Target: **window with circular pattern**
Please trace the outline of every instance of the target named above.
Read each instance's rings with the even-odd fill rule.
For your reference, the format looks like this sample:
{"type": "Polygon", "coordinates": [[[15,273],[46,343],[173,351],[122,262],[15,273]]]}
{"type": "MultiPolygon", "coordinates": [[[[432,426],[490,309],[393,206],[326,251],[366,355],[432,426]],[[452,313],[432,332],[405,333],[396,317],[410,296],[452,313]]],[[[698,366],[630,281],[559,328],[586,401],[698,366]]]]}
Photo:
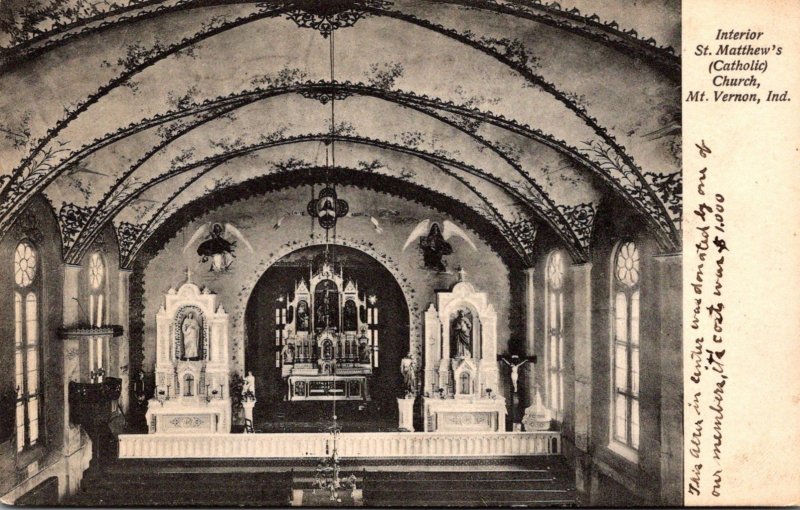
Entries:
{"type": "Polygon", "coordinates": [[[37,266],[37,256],[36,251],[32,245],[24,241],[17,246],[14,257],[14,269],[15,283],[21,287],[28,287],[33,281],[36,276],[37,266]]]}
{"type": "Polygon", "coordinates": [[[555,290],[560,289],[563,281],[564,272],[563,259],[560,251],[555,251],[549,256],[546,272],[547,278],[551,289],[555,290]]]}
{"type": "Polygon", "coordinates": [[[99,289],[103,283],[104,273],[105,268],[104,267],[103,261],[99,253],[93,253],[90,258],[89,265],[89,276],[92,289],[99,289]]]}
{"type": "Polygon", "coordinates": [[[637,285],[639,281],[640,274],[639,251],[637,246],[632,241],[626,241],[618,249],[615,267],[615,274],[618,281],[623,284],[629,287],[633,287],[637,285]]]}

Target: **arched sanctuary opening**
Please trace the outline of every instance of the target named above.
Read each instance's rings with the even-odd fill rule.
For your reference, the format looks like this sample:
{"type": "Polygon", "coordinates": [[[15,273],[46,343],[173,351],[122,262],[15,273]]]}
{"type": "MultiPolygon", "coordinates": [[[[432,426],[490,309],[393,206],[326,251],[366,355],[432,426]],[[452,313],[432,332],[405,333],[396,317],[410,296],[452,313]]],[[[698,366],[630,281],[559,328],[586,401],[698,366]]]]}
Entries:
{"type": "Polygon", "coordinates": [[[408,302],[394,275],[380,262],[365,252],[351,247],[317,244],[290,252],[266,269],[252,290],[245,310],[245,370],[253,373],[259,393],[255,411],[255,427],[257,431],[297,431],[324,430],[330,423],[335,403],[337,416],[345,431],[352,430],[384,431],[397,429],[398,420],[396,399],[404,391],[399,367],[402,359],[410,350],[408,302]]]}

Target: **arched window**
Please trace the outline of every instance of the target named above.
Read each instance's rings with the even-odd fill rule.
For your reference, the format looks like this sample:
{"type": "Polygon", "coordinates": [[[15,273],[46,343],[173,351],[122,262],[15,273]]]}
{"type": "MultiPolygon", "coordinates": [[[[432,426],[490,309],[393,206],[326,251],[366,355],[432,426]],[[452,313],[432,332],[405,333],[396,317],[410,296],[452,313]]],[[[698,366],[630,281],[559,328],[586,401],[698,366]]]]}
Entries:
{"type": "Polygon", "coordinates": [[[39,439],[39,419],[41,407],[40,362],[40,328],[39,310],[40,278],[38,269],[39,261],[35,247],[27,241],[21,241],[14,252],[13,264],[14,286],[15,346],[16,431],[17,451],[21,451],[25,448],[36,445],[39,439]]]}
{"type": "Polygon", "coordinates": [[[564,301],[563,287],[564,281],[564,262],[562,252],[554,251],[549,255],[546,265],[545,305],[546,309],[546,354],[547,391],[549,406],[560,416],[563,411],[564,401],[564,301]]]}
{"type": "Polygon", "coordinates": [[[633,449],[638,449],[639,443],[639,312],[640,290],[640,256],[638,247],[631,241],[625,241],[620,243],[613,257],[612,297],[613,311],[612,354],[613,366],[611,375],[612,381],[612,440],[633,449]]]}
{"type": "Polygon", "coordinates": [[[106,276],[105,265],[102,257],[99,252],[95,252],[90,255],[88,264],[89,302],[89,312],[91,325],[99,327],[104,324],[106,311],[107,306],[105,302],[105,280],[106,276]]]}

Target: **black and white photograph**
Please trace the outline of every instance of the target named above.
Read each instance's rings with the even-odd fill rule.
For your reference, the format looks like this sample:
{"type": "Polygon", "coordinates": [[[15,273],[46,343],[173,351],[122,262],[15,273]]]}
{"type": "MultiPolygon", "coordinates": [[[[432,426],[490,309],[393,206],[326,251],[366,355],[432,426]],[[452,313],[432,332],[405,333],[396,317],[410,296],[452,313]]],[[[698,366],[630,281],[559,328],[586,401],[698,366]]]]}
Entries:
{"type": "Polygon", "coordinates": [[[746,427],[722,415],[725,356],[721,327],[734,299],[683,304],[693,294],[721,292],[726,245],[721,196],[710,191],[718,169],[690,168],[710,187],[704,203],[683,206],[686,154],[711,167],[721,152],[710,136],[684,140],[684,104],[722,101],[715,91],[756,92],[770,101],[780,96],[760,87],[761,71],[710,71],[708,96],[681,86],[686,56],[699,66],[730,65],[734,49],[716,58],[718,43],[757,43],[747,30],[705,34],[711,49],[686,48],[681,0],[2,0],[0,4],[0,500],[10,505],[101,507],[575,507],[684,506],[688,494],[720,492],[729,479],[699,455],[723,456],[722,427],[746,427]],[[685,280],[684,250],[708,260],[685,280]],[[683,333],[708,320],[718,334],[698,340],[683,333]],[[701,377],[719,391],[696,392],[685,383],[701,377]],[[686,229],[687,214],[709,226],[686,229]]]}

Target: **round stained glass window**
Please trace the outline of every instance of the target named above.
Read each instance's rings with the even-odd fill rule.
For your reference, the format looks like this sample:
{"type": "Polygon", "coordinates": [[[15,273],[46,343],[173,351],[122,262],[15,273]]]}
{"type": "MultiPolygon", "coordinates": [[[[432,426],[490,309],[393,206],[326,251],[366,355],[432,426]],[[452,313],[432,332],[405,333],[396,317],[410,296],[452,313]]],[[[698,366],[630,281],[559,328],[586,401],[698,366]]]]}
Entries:
{"type": "Polygon", "coordinates": [[[561,252],[556,251],[549,258],[546,273],[550,287],[553,289],[558,289],[562,286],[564,272],[563,261],[561,252]]]}
{"type": "Polygon", "coordinates": [[[98,253],[95,253],[91,255],[89,263],[89,268],[90,284],[93,289],[98,289],[102,285],[104,274],[104,267],[102,259],[98,253]]]}
{"type": "Polygon", "coordinates": [[[22,242],[17,247],[14,258],[14,268],[15,282],[18,286],[25,287],[32,283],[36,275],[37,258],[35,248],[26,242],[22,242]]]}
{"type": "Polygon", "coordinates": [[[615,274],[618,281],[625,285],[632,287],[638,283],[640,274],[639,255],[638,249],[634,243],[629,241],[622,244],[619,248],[617,255],[615,266],[615,274]]]}

